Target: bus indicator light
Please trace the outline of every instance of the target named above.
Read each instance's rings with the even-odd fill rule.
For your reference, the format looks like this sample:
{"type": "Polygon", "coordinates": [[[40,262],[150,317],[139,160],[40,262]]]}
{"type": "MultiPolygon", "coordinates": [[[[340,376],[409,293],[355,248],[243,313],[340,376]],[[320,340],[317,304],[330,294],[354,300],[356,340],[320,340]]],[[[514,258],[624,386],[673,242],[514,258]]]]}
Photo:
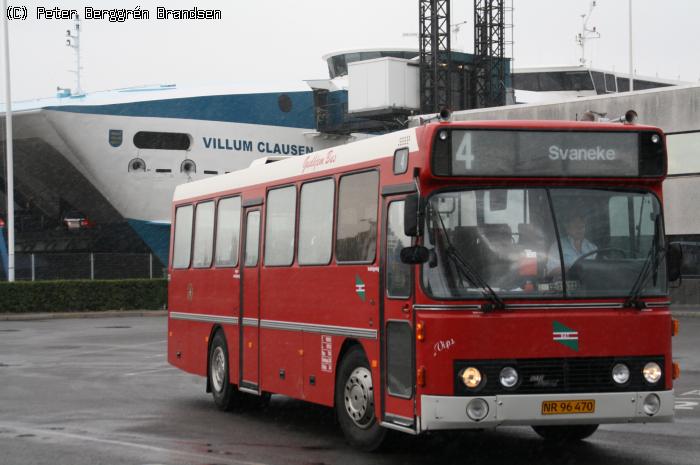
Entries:
{"type": "Polygon", "coordinates": [[[424,387],[425,385],[425,368],[426,367],[422,366],[417,369],[416,374],[416,382],[419,387],[424,387]]]}
{"type": "Polygon", "coordinates": [[[680,323],[679,325],[679,320],[675,319],[672,319],[672,336],[676,337],[679,333],[679,329],[680,323]]]}
{"type": "Polygon", "coordinates": [[[675,380],[679,378],[681,373],[680,365],[679,363],[674,361],[672,364],[672,379],[675,380]]]}
{"type": "Polygon", "coordinates": [[[420,322],[416,324],[416,338],[418,341],[422,341],[425,339],[424,332],[424,323],[420,322]]]}

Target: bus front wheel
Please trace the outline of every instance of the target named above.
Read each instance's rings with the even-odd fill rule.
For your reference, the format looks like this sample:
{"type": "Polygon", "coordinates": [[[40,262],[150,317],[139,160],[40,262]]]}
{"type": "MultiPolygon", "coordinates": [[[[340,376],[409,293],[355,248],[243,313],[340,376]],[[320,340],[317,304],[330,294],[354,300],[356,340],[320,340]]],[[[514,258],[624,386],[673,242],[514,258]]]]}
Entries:
{"type": "Polygon", "coordinates": [[[597,430],[599,425],[594,424],[592,425],[573,425],[551,426],[532,426],[532,427],[536,433],[546,440],[556,442],[570,442],[582,440],[591,436],[597,430]]]}
{"type": "Polygon", "coordinates": [[[227,411],[231,410],[234,406],[238,393],[236,387],[230,383],[228,352],[226,339],[222,331],[217,331],[212,340],[209,353],[209,371],[208,369],[209,382],[215,403],[220,410],[227,411]]]}
{"type": "Polygon", "coordinates": [[[375,415],[375,405],[373,384],[369,364],[362,350],[358,347],[351,348],[341,362],[338,371],[335,390],[335,405],[338,421],[348,443],[353,446],[365,451],[374,451],[380,447],[386,436],[386,430],[380,426],[375,415]]]}

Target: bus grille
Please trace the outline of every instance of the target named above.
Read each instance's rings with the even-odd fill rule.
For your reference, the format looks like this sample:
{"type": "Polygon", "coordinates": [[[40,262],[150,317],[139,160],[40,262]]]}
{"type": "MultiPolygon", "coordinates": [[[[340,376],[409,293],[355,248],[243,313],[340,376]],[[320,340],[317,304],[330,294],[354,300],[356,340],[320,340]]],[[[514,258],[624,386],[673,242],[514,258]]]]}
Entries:
{"type": "Polygon", "coordinates": [[[495,360],[481,360],[475,361],[459,360],[454,362],[455,395],[476,396],[511,394],[528,394],[644,391],[665,389],[665,368],[663,356],[641,356],[643,357],[532,359],[495,360]],[[482,374],[482,381],[480,386],[472,390],[465,386],[459,376],[461,370],[470,366],[478,368],[482,374]],[[642,371],[645,364],[654,361],[662,367],[662,377],[656,384],[650,385],[643,378],[642,371]],[[519,375],[519,380],[514,388],[506,389],[498,382],[501,369],[508,366],[515,368],[519,375]],[[618,363],[625,363],[630,371],[630,379],[625,385],[617,385],[612,379],[611,370],[618,363]]]}

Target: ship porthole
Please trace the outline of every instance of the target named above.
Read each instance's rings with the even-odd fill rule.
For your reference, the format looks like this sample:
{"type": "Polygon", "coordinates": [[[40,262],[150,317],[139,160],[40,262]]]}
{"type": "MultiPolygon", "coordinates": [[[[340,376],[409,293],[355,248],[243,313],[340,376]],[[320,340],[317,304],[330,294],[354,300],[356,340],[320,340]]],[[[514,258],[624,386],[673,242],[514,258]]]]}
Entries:
{"type": "Polygon", "coordinates": [[[181,164],[181,172],[184,173],[188,174],[188,175],[196,173],[196,163],[189,159],[185,159],[181,164]]]}
{"type": "Polygon", "coordinates": [[[281,111],[287,113],[291,111],[293,106],[293,104],[291,98],[286,94],[281,94],[278,98],[278,104],[281,111]]]}
{"type": "Polygon", "coordinates": [[[128,171],[131,172],[145,172],[146,170],[146,165],[143,159],[138,158],[134,158],[129,162],[128,167],[128,171]]]}

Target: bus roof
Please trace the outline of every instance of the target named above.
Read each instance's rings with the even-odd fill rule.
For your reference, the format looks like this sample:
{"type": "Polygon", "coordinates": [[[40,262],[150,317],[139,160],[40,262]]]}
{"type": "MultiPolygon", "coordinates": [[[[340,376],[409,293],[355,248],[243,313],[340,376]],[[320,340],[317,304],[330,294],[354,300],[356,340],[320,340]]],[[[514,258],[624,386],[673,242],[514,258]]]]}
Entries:
{"type": "MultiPolygon", "coordinates": [[[[412,152],[418,150],[417,130],[427,126],[419,126],[311,153],[303,156],[292,157],[267,164],[254,163],[248,168],[209,178],[179,185],[174,192],[173,201],[178,202],[223,192],[236,190],[249,186],[281,181],[292,177],[317,173],[332,172],[338,168],[393,156],[394,152],[400,148],[407,148],[412,152]]],[[[628,131],[659,130],[655,127],[633,124],[567,121],[503,120],[501,121],[468,121],[449,123],[431,123],[430,126],[448,125],[452,127],[483,129],[541,130],[584,131],[628,131]]]]}

